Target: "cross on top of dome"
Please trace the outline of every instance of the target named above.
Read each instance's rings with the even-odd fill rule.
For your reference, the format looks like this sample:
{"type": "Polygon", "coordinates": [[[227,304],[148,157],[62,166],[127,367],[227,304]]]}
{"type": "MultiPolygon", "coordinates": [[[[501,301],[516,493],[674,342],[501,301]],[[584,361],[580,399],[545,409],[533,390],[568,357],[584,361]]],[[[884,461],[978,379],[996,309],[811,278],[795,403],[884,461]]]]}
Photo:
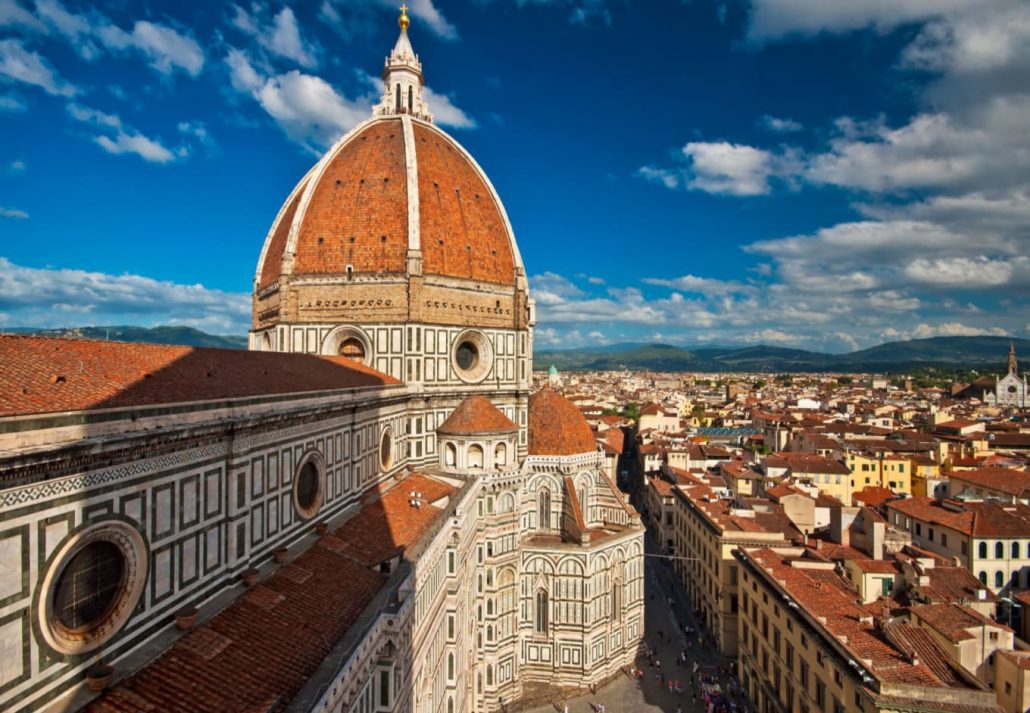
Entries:
{"type": "Polygon", "coordinates": [[[433,118],[422,93],[424,84],[421,62],[412,47],[407,32],[410,22],[407,5],[401,5],[398,22],[400,33],[392,52],[386,59],[383,73],[384,89],[380,102],[373,109],[374,116],[386,116],[407,114],[431,123],[433,118]]]}

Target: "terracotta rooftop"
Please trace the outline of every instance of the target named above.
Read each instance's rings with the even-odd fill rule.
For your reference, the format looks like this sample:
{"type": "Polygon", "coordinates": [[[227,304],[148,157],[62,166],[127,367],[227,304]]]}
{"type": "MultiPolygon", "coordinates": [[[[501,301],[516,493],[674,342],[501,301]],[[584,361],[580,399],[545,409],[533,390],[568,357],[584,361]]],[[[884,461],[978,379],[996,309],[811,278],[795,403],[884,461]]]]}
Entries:
{"type": "Polygon", "coordinates": [[[323,357],[310,355],[89,340],[0,335],[0,416],[10,416],[179,403],[398,384],[396,379],[342,357],[323,357]]]}
{"type": "Polygon", "coordinates": [[[931,687],[952,687],[973,688],[949,677],[942,677],[923,661],[915,662],[883,633],[875,627],[868,611],[859,603],[856,590],[831,569],[827,570],[792,566],[793,558],[771,549],[746,549],[742,552],[754,565],[763,571],[822,626],[826,636],[845,648],[855,660],[862,661],[872,675],[886,682],[931,687]]]}
{"type": "Polygon", "coordinates": [[[974,470],[964,471],[955,471],[948,473],[950,478],[980,487],[1018,497],[1027,497],[1030,493],[1030,472],[998,467],[985,467],[974,470]]]}
{"type": "Polygon", "coordinates": [[[913,585],[924,599],[934,603],[960,603],[966,601],[978,601],[980,592],[984,593],[984,601],[997,602],[998,598],[990,589],[981,584],[977,578],[967,569],[959,567],[935,565],[921,570],[921,574],[928,578],[928,585],[913,585]]]}
{"type": "Polygon", "coordinates": [[[437,433],[457,435],[488,434],[508,433],[517,431],[517,426],[506,416],[486,397],[479,395],[473,395],[464,399],[461,403],[437,429],[437,433]]]}
{"type": "Polygon", "coordinates": [[[545,386],[530,396],[528,414],[528,450],[530,455],[576,455],[595,452],[597,448],[594,435],[584,417],[574,405],[563,396],[549,387],[545,386]]]}
{"type": "Polygon", "coordinates": [[[924,622],[952,642],[957,642],[977,637],[971,630],[988,626],[1008,632],[1012,630],[1000,623],[992,620],[969,608],[955,603],[937,603],[915,606],[910,608],[911,614],[924,622]]]}
{"type": "Polygon", "coordinates": [[[1019,504],[1002,504],[982,502],[939,501],[926,497],[912,497],[906,499],[890,501],[885,505],[888,510],[895,510],[912,518],[948,527],[964,534],[979,538],[990,537],[1030,537],[1030,506],[1019,504]]]}
{"type": "Polygon", "coordinates": [[[199,627],[182,637],[164,654],[105,693],[85,709],[93,713],[123,713],[127,711],[162,713],[219,713],[255,710],[270,713],[280,712],[303,687],[336,642],[340,641],[388,578],[369,566],[416,543],[445,511],[427,504],[417,509],[408,504],[411,489],[428,494],[427,501],[454,492],[451,487],[421,474],[411,474],[377,501],[362,510],[199,627]]]}
{"type": "Polygon", "coordinates": [[[827,457],[814,454],[795,452],[781,452],[768,456],[765,460],[767,466],[778,468],[789,468],[792,474],[796,475],[815,474],[829,474],[850,475],[850,471],[844,463],[827,457]]]}

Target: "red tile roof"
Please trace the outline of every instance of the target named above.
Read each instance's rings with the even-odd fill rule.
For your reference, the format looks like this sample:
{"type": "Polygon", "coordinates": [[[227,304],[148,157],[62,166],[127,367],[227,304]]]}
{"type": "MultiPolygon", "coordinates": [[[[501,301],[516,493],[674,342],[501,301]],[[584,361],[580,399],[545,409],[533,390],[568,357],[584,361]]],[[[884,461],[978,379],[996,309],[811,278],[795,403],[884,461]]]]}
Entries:
{"type": "Polygon", "coordinates": [[[490,434],[508,433],[517,431],[517,426],[507,417],[486,397],[479,395],[473,395],[464,399],[461,403],[437,429],[437,433],[457,435],[490,434]]]}
{"type": "Polygon", "coordinates": [[[399,384],[396,379],[342,357],[323,357],[310,355],[86,340],[0,335],[0,416],[7,416],[205,401],[256,396],[399,384]]]}
{"type": "Polygon", "coordinates": [[[976,634],[972,633],[972,629],[979,630],[983,627],[990,627],[1008,632],[1012,630],[1004,625],[992,620],[973,610],[955,603],[938,603],[915,606],[910,608],[911,614],[924,622],[949,640],[955,642],[976,638],[976,634]]]}
{"type": "Polygon", "coordinates": [[[86,709],[91,713],[123,713],[127,711],[149,711],[165,713],[220,713],[253,710],[281,712],[353,624],[387,579],[371,567],[388,553],[395,554],[416,543],[445,511],[427,504],[417,509],[408,505],[409,491],[413,489],[426,493],[429,500],[449,494],[455,489],[423,475],[411,474],[383,496],[273,574],[195,630],[185,635],[155,660],[102,695],[86,709]]]}
{"type": "Polygon", "coordinates": [[[976,470],[948,472],[948,476],[952,479],[1017,497],[1027,497],[1030,493],[1030,472],[999,467],[984,467],[976,470]]]}
{"type": "Polygon", "coordinates": [[[549,387],[546,386],[530,396],[528,419],[528,450],[530,455],[577,455],[597,451],[594,435],[584,417],[574,405],[563,396],[549,387]]]}
{"type": "Polygon", "coordinates": [[[870,614],[860,603],[854,588],[833,571],[791,566],[791,559],[771,549],[745,549],[744,553],[756,566],[763,570],[812,617],[816,617],[829,637],[844,646],[856,660],[863,661],[871,673],[883,681],[933,687],[956,685],[950,680],[943,680],[924,663],[915,663],[874,626],[870,614]]]}
{"type": "Polygon", "coordinates": [[[913,497],[886,503],[887,510],[895,510],[914,519],[941,525],[978,538],[991,537],[1009,538],[1016,537],[1030,537],[1030,506],[1020,504],[1004,505],[995,503],[979,502],[938,501],[927,497],[913,497]]]}

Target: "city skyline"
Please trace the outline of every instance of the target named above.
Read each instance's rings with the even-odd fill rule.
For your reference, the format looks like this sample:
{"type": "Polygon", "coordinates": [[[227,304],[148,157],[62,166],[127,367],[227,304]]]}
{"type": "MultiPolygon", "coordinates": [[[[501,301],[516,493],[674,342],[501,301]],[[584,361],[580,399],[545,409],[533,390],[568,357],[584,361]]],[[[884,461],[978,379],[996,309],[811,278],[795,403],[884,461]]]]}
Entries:
{"type": "MultiPolygon", "coordinates": [[[[505,2],[448,3],[413,2],[412,41],[423,62],[435,121],[469,148],[493,179],[519,240],[538,307],[537,344],[543,348],[627,341],[736,344],[764,343],[840,352],[893,339],[969,334],[1025,336],[1030,332],[1028,226],[1030,215],[1030,92],[1030,7],[1003,0],[983,3],[975,14],[960,2],[857,2],[818,9],[787,0],[755,0],[751,3],[505,2]]],[[[87,3],[0,1],[0,231],[0,327],[185,324],[220,333],[244,333],[250,322],[250,289],[258,251],[282,197],[338,136],[369,115],[380,91],[376,76],[395,35],[395,3],[223,4],[213,7],[128,3],[114,11],[87,3]]]]}

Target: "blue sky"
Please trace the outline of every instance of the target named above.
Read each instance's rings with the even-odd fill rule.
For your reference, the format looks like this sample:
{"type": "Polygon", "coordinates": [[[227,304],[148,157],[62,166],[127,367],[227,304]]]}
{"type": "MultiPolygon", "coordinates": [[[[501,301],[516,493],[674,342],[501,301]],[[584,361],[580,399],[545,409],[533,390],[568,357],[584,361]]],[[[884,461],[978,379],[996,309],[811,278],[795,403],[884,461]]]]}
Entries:
{"type": "MultiPolygon", "coordinates": [[[[1016,0],[850,0],[846,3],[793,0],[469,0],[413,0],[412,42],[421,56],[436,120],[470,150],[493,180],[509,212],[538,303],[538,346],[575,346],[649,339],[685,345],[766,343],[841,352],[893,339],[958,334],[1029,335],[1030,320],[1030,4],[1016,0]]],[[[243,333],[249,324],[249,284],[266,230],[290,188],[335,138],[368,115],[377,97],[373,80],[397,35],[395,3],[369,0],[216,3],[43,0],[0,0],[0,327],[184,323],[217,333],[243,333]]]]}

